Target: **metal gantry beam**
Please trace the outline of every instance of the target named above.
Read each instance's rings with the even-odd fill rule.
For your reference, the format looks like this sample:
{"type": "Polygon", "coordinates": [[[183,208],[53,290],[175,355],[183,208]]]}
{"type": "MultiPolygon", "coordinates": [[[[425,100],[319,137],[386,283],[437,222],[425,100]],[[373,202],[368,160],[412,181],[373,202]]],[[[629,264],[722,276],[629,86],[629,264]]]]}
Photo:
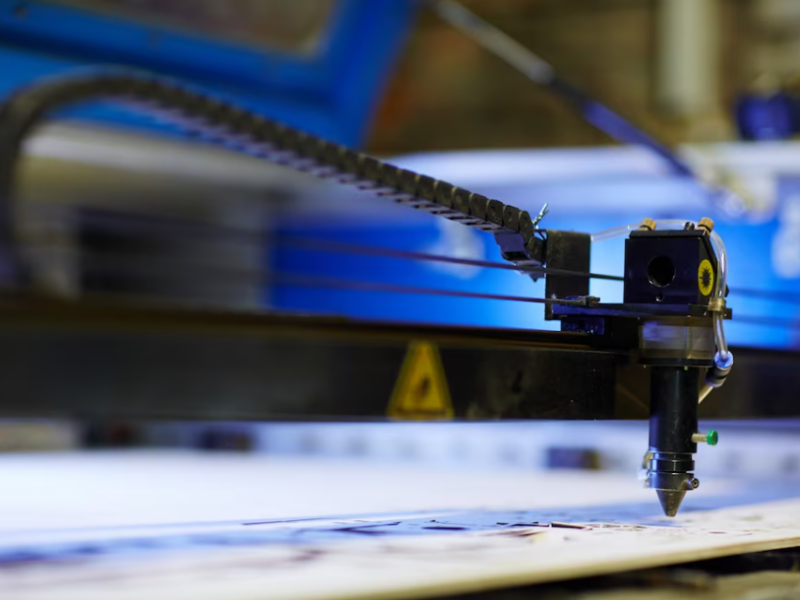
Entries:
{"type": "MultiPolygon", "coordinates": [[[[409,344],[423,340],[438,347],[456,419],[646,419],[649,370],[635,364],[627,350],[604,347],[598,336],[571,333],[358,322],[343,319],[180,310],[82,302],[46,302],[7,298],[0,301],[0,417],[57,417],[99,419],[262,420],[383,420],[409,344]]],[[[742,418],[800,416],[795,390],[800,386],[800,354],[739,349],[732,381],[702,404],[701,417],[742,418]]]]}

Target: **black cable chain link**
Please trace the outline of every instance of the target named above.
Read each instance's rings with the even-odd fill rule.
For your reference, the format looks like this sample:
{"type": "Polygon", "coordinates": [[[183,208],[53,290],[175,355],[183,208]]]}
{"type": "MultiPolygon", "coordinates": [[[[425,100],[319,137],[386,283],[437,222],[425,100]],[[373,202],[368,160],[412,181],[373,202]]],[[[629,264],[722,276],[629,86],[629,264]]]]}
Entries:
{"type": "Polygon", "coordinates": [[[124,73],[75,75],[49,80],[18,92],[8,98],[0,112],[0,244],[9,252],[12,262],[17,262],[14,244],[13,178],[23,143],[27,136],[55,110],[93,100],[113,100],[198,135],[209,141],[239,152],[264,159],[324,178],[353,185],[404,205],[485,231],[521,235],[525,249],[534,247],[539,241],[534,238],[534,226],[529,213],[457,186],[398,167],[190,89],[183,85],[154,76],[124,73]]]}

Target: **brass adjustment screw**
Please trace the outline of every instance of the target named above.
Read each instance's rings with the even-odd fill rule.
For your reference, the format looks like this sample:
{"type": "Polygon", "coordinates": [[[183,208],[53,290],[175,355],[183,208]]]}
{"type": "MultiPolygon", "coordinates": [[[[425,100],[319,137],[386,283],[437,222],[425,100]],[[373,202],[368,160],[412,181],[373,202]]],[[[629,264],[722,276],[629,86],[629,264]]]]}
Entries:
{"type": "Polygon", "coordinates": [[[654,231],[656,228],[656,221],[650,218],[644,218],[639,227],[639,230],[645,230],[654,231]]]}
{"type": "Polygon", "coordinates": [[[710,234],[714,227],[714,221],[707,217],[703,217],[698,224],[698,228],[705,229],[710,234]]]}

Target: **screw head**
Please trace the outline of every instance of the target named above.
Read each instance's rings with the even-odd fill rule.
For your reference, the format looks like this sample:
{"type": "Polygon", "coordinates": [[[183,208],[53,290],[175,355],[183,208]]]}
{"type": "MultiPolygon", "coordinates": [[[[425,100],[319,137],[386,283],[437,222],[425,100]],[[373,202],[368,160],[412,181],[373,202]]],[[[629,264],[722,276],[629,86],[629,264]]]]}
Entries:
{"type": "Polygon", "coordinates": [[[703,217],[698,224],[698,228],[706,229],[705,230],[710,233],[714,227],[714,221],[707,217],[703,217]]]}
{"type": "Polygon", "coordinates": [[[640,230],[645,230],[654,231],[656,228],[656,221],[651,218],[646,218],[642,220],[642,221],[639,227],[640,230]]]}
{"type": "Polygon", "coordinates": [[[707,443],[709,446],[713,446],[717,445],[718,441],[718,433],[717,431],[712,429],[707,432],[707,443]]]}

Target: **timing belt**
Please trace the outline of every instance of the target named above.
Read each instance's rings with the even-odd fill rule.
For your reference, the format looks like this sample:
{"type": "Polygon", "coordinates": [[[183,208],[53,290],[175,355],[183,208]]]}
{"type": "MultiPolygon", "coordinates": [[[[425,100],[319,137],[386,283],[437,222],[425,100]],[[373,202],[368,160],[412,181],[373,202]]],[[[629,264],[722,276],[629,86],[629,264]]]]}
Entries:
{"type": "Polygon", "coordinates": [[[540,267],[542,243],[529,212],[440,180],[410,171],[270,119],[246,109],[159,77],[128,72],[107,74],[95,73],[61,76],[18,91],[7,99],[0,110],[0,242],[11,256],[11,265],[5,265],[16,277],[25,274],[14,245],[13,179],[23,143],[32,130],[56,110],[93,100],[113,100],[196,134],[207,140],[237,151],[342,183],[351,184],[401,204],[481,230],[500,235],[518,236],[516,253],[505,253],[503,257],[521,265],[540,267]]]}

